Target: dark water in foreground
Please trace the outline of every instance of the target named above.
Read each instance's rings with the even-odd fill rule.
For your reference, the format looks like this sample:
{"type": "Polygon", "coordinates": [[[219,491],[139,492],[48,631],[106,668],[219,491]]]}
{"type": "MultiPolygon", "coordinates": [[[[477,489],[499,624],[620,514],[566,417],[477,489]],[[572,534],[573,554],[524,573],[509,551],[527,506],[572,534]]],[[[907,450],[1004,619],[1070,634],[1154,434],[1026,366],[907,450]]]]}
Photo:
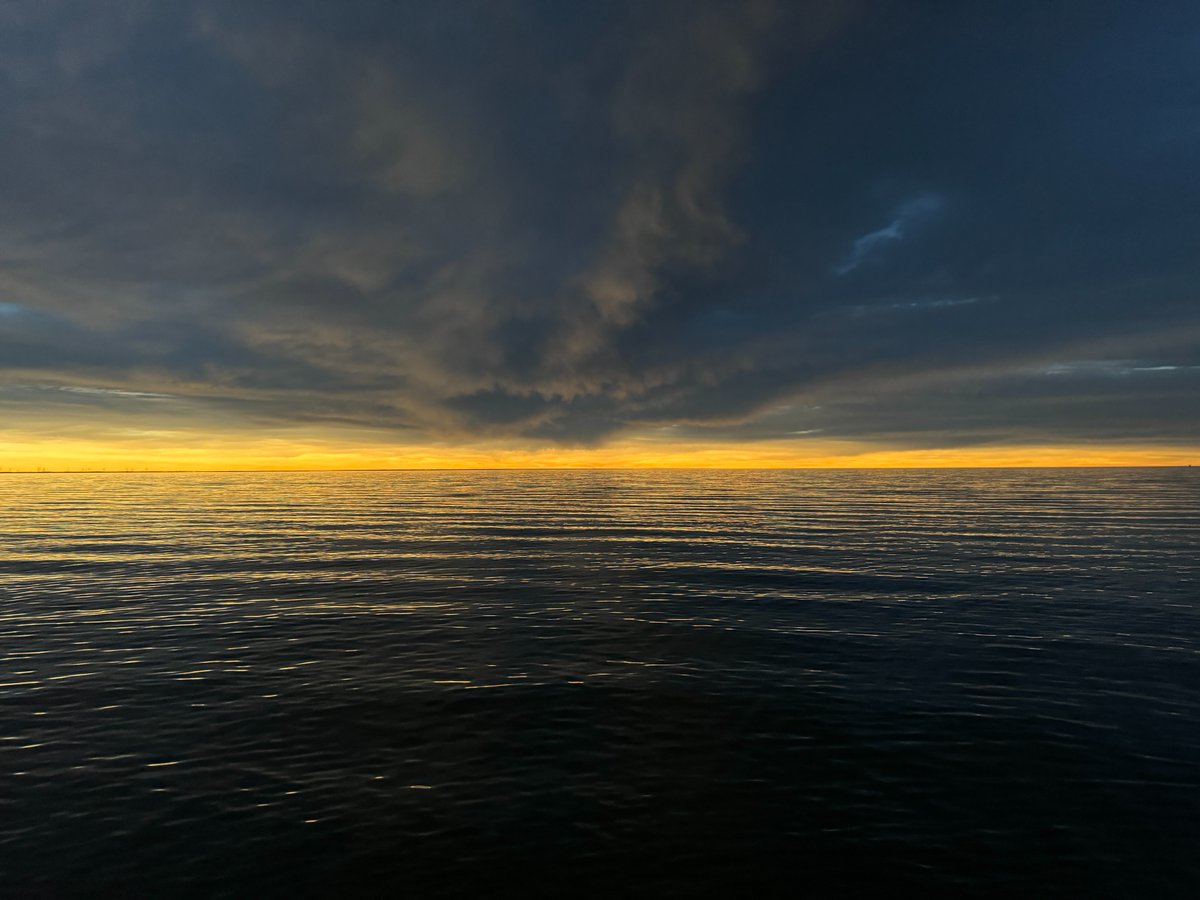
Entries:
{"type": "Polygon", "coordinates": [[[832,896],[918,887],[928,896],[1196,896],[1200,884],[1200,469],[916,472],[438,473],[0,476],[0,894],[6,896],[503,896],[691,896],[714,892],[832,896]]]}

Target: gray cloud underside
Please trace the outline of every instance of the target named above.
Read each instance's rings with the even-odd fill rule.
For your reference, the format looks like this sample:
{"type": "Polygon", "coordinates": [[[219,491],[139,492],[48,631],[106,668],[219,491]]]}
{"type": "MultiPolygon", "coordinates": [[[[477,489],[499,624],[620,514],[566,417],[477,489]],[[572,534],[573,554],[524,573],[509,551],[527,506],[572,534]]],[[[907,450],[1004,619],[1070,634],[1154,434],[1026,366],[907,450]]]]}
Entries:
{"type": "Polygon", "coordinates": [[[37,2],[9,2],[0,11],[0,102],[7,128],[0,150],[0,404],[12,422],[60,407],[65,415],[164,417],[172,406],[197,420],[362,425],[449,439],[516,436],[589,444],[632,430],[665,428],[682,437],[730,440],[816,435],[936,446],[1023,440],[1197,440],[1200,348],[1200,133],[1194,129],[1200,68],[1189,48],[1200,27],[1187,5],[1120,6],[1104,24],[1068,3],[1047,40],[1030,3],[995,12],[904,9],[888,3],[390,4],[37,2]]]}

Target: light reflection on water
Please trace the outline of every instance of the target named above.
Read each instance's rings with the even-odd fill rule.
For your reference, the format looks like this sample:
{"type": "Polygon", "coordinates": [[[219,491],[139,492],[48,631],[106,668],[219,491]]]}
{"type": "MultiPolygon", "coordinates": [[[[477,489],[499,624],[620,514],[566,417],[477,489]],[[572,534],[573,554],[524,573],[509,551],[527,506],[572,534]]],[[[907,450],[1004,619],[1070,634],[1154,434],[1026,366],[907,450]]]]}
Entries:
{"type": "Polygon", "coordinates": [[[684,894],[707,888],[785,887],[794,892],[911,885],[950,895],[1194,896],[1200,881],[1193,845],[1200,799],[1200,479],[1191,469],[896,472],[542,472],[0,476],[0,869],[9,890],[55,895],[144,893],[148,886],[214,897],[410,887],[420,896],[531,891],[684,894]]]}

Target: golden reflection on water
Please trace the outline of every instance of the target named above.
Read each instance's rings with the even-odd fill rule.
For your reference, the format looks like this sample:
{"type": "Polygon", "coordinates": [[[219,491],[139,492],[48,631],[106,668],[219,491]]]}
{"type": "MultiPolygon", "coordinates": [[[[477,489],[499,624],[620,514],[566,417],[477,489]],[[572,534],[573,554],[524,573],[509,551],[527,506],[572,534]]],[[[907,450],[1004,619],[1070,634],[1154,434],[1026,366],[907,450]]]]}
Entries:
{"type": "MultiPolygon", "coordinates": [[[[1054,585],[1050,572],[1125,570],[1161,553],[1161,546],[1129,541],[1153,512],[1154,529],[1192,529],[1195,479],[1147,470],[978,472],[680,472],[670,476],[631,472],[458,473],[329,473],[122,475],[10,475],[0,479],[0,523],[5,535],[3,590],[10,602],[0,609],[0,629],[14,638],[71,629],[76,637],[48,648],[17,640],[2,657],[9,667],[0,691],[24,691],[101,676],[113,667],[154,667],[154,676],[180,681],[251,672],[237,641],[186,665],[164,667],[158,634],[175,641],[183,629],[243,631],[276,622],[352,617],[375,621],[436,618],[443,631],[472,628],[458,618],[479,615],[468,604],[471,592],[514,589],[513,561],[566,578],[605,573],[649,581],[638,609],[623,609],[623,622],[682,623],[696,629],[736,627],[695,615],[655,615],[655,601],[673,598],[660,584],[734,585],[744,595],[823,596],[849,578],[872,594],[920,596],[925,579],[1004,576],[1043,566],[1043,590],[1054,585]],[[1122,496],[1138,480],[1155,486],[1155,505],[1143,510],[1122,496]]],[[[550,601],[531,611],[512,608],[483,616],[578,618],[577,607],[550,601]]],[[[449,672],[429,683],[494,688],[449,672]]],[[[273,671],[290,674],[331,660],[290,660],[273,671]]],[[[820,623],[794,622],[788,628],[818,633],[820,623]]]]}

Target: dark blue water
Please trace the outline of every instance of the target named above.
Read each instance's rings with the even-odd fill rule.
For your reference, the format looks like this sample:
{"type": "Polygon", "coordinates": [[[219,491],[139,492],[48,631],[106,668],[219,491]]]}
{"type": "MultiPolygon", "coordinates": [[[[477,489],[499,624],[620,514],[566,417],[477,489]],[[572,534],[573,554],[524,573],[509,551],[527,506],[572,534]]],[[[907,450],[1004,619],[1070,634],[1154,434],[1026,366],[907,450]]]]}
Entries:
{"type": "Polygon", "coordinates": [[[1196,469],[858,472],[550,472],[0,476],[0,893],[7,896],[630,896],[891,894],[912,887],[929,896],[1194,897],[1200,888],[1200,480],[1196,469]]]}

